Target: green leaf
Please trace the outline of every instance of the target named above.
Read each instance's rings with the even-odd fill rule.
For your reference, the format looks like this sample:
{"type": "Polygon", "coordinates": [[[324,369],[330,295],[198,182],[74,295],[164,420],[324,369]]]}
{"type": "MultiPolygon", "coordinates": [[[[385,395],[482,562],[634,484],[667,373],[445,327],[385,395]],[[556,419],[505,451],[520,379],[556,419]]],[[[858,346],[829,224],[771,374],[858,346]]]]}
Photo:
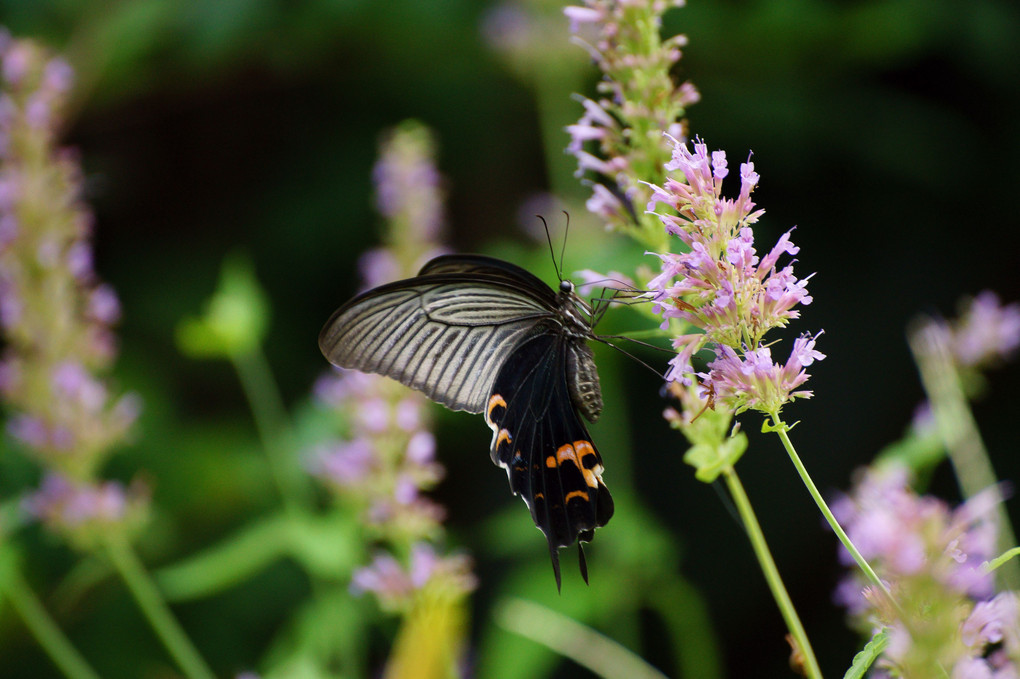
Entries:
{"type": "Polygon", "coordinates": [[[200,598],[221,591],[247,579],[281,558],[291,556],[308,571],[324,577],[332,577],[351,572],[362,556],[354,522],[335,513],[327,517],[293,517],[277,514],[249,524],[230,537],[183,561],[156,572],[156,578],[169,600],[176,601],[200,598]]]}
{"type": "Polygon", "coordinates": [[[696,468],[695,475],[698,480],[707,483],[713,482],[723,470],[732,466],[736,463],[746,450],[748,443],[746,435],[742,431],[715,444],[707,443],[699,443],[690,447],[683,457],[684,462],[696,468]]]}
{"type": "Polygon", "coordinates": [[[232,256],[225,259],[218,288],[208,302],[202,317],[185,319],[177,326],[176,337],[178,348],[183,354],[195,358],[230,358],[252,353],[263,341],[268,323],[268,302],[255,277],[253,266],[249,260],[240,256],[232,256]]]}
{"type": "Polygon", "coordinates": [[[868,670],[884,649],[888,643],[888,631],[884,629],[875,634],[872,638],[862,650],[854,656],[851,666],[845,674],[843,679],[862,679],[868,670]]]}

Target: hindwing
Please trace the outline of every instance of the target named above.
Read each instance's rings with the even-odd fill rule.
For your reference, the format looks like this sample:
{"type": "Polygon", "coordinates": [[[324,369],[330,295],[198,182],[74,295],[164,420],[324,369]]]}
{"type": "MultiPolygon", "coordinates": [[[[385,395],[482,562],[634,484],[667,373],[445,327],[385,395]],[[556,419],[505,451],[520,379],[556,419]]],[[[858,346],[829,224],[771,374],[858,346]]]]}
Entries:
{"type": "MultiPolygon", "coordinates": [[[[493,385],[485,411],[486,421],[493,430],[491,456],[494,463],[506,469],[512,492],[522,497],[529,508],[534,522],[547,537],[558,588],[560,583],[558,549],[578,541],[591,541],[595,529],[606,524],[613,514],[613,500],[601,477],[603,469],[601,457],[574,405],[568,380],[568,352],[572,351],[571,342],[581,342],[549,328],[541,328],[517,347],[503,365],[493,385]]],[[[581,570],[587,582],[587,574],[582,551],[581,570]]]]}

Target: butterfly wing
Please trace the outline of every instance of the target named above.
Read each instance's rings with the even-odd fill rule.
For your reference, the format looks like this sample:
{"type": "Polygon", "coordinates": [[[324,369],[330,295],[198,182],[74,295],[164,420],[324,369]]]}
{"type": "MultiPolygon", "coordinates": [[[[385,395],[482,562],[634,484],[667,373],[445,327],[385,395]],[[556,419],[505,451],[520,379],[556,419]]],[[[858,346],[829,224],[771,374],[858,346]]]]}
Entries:
{"type": "MultiPolygon", "coordinates": [[[[557,548],[571,545],[576,541],[590,541],[596,528],[605,525],[613,514],[613,500],[601,477],[603,469],[601,458],[571,399],[568,377],[568,353],[572,339],[547,326],[526,339],[507,359],[494,382],[485,410],[486,420],[494,432],[490,454],[494,463],[506,469],[512,492],[522,497],[530,509],[535,524],[547,536],[558,588],[561,582],[557,548]]],[[[582,551],[581,568],[586,581],[587,577],[582,551]]]]}
{"type": "Polygon", "coordinates": [[[528,271],[509,262],[483,255],[471,254],[451,254],[439,256],[426,263],[420,271],[418,276],[445,274],[472,275],[481,275],[488,279],[501,279],[518,289],[525,290],[532,296],[551,308],[555,308],[557,302],[555,292],[540,279],[528,271]]]}
{"type": "Polygon", "coordinates": [[[533,275],[513,265],[483,256],[446,256],[431,260],[417,277],[384,285],[359,295],[336,311],[324,326],[319,337],[320,350],[333,365],[388,376],[453,409],[479,413],[484,409],[494,378],[515,346],[540,322],[556,315],[555,294],[533,275]]]}

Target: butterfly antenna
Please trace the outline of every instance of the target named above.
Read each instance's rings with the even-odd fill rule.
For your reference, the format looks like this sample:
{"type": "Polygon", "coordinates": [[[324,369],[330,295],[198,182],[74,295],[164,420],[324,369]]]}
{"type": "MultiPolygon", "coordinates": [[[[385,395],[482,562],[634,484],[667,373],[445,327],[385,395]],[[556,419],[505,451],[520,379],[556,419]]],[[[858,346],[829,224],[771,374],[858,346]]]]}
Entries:
{"type": "Polygon", "coordinates": [[[563,265],[567,240],[569,232],[570,216],[568,212],[565,209],[563,212],[566,218],[566,222],[564,235],[563,242],[561,248],[561,253],[559,263],[559,268],[561,273],[563,270],[563,265]]]}
{"type": "Polygon", "coordinates": [[[553,245],[551,239],[550,231],[546,219],[541,215],[535,215],[542,222],[546,236],[552,261],[555,269],[556,269],[557,279],[562,281],[561,269],[557,267],[557,262],[553,245]]]}

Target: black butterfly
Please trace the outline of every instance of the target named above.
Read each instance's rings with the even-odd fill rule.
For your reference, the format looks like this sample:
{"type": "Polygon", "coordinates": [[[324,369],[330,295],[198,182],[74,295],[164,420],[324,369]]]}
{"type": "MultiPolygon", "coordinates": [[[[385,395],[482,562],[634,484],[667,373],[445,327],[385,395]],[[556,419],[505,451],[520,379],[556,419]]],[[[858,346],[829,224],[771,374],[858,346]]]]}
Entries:
{"type": "Polygon", "coordinates": [[[333,313],[318,337],[322,354],[334,365],[389,376],[452,409],[482,414],[493,431],[491,461],[507,470],[511,491],[525,500],[535,523],[548,539],[556,581],[560,587],[558,548],[579,542],[581,573],[587,583],[587,569],[580,541],[591,541],[595,529],[606,524],[613,514],[613,500],[602,479],[603,463],[579,414],[595,423],[603,405],[594,356],[586,340],[593,339],[591,307],[575,293],[571,281],[561,281],[558,294],[527,270],[501,260],[479,255],[445,255],[429,261],[414,278],[386,284],[359,295],[333,313]]]}

